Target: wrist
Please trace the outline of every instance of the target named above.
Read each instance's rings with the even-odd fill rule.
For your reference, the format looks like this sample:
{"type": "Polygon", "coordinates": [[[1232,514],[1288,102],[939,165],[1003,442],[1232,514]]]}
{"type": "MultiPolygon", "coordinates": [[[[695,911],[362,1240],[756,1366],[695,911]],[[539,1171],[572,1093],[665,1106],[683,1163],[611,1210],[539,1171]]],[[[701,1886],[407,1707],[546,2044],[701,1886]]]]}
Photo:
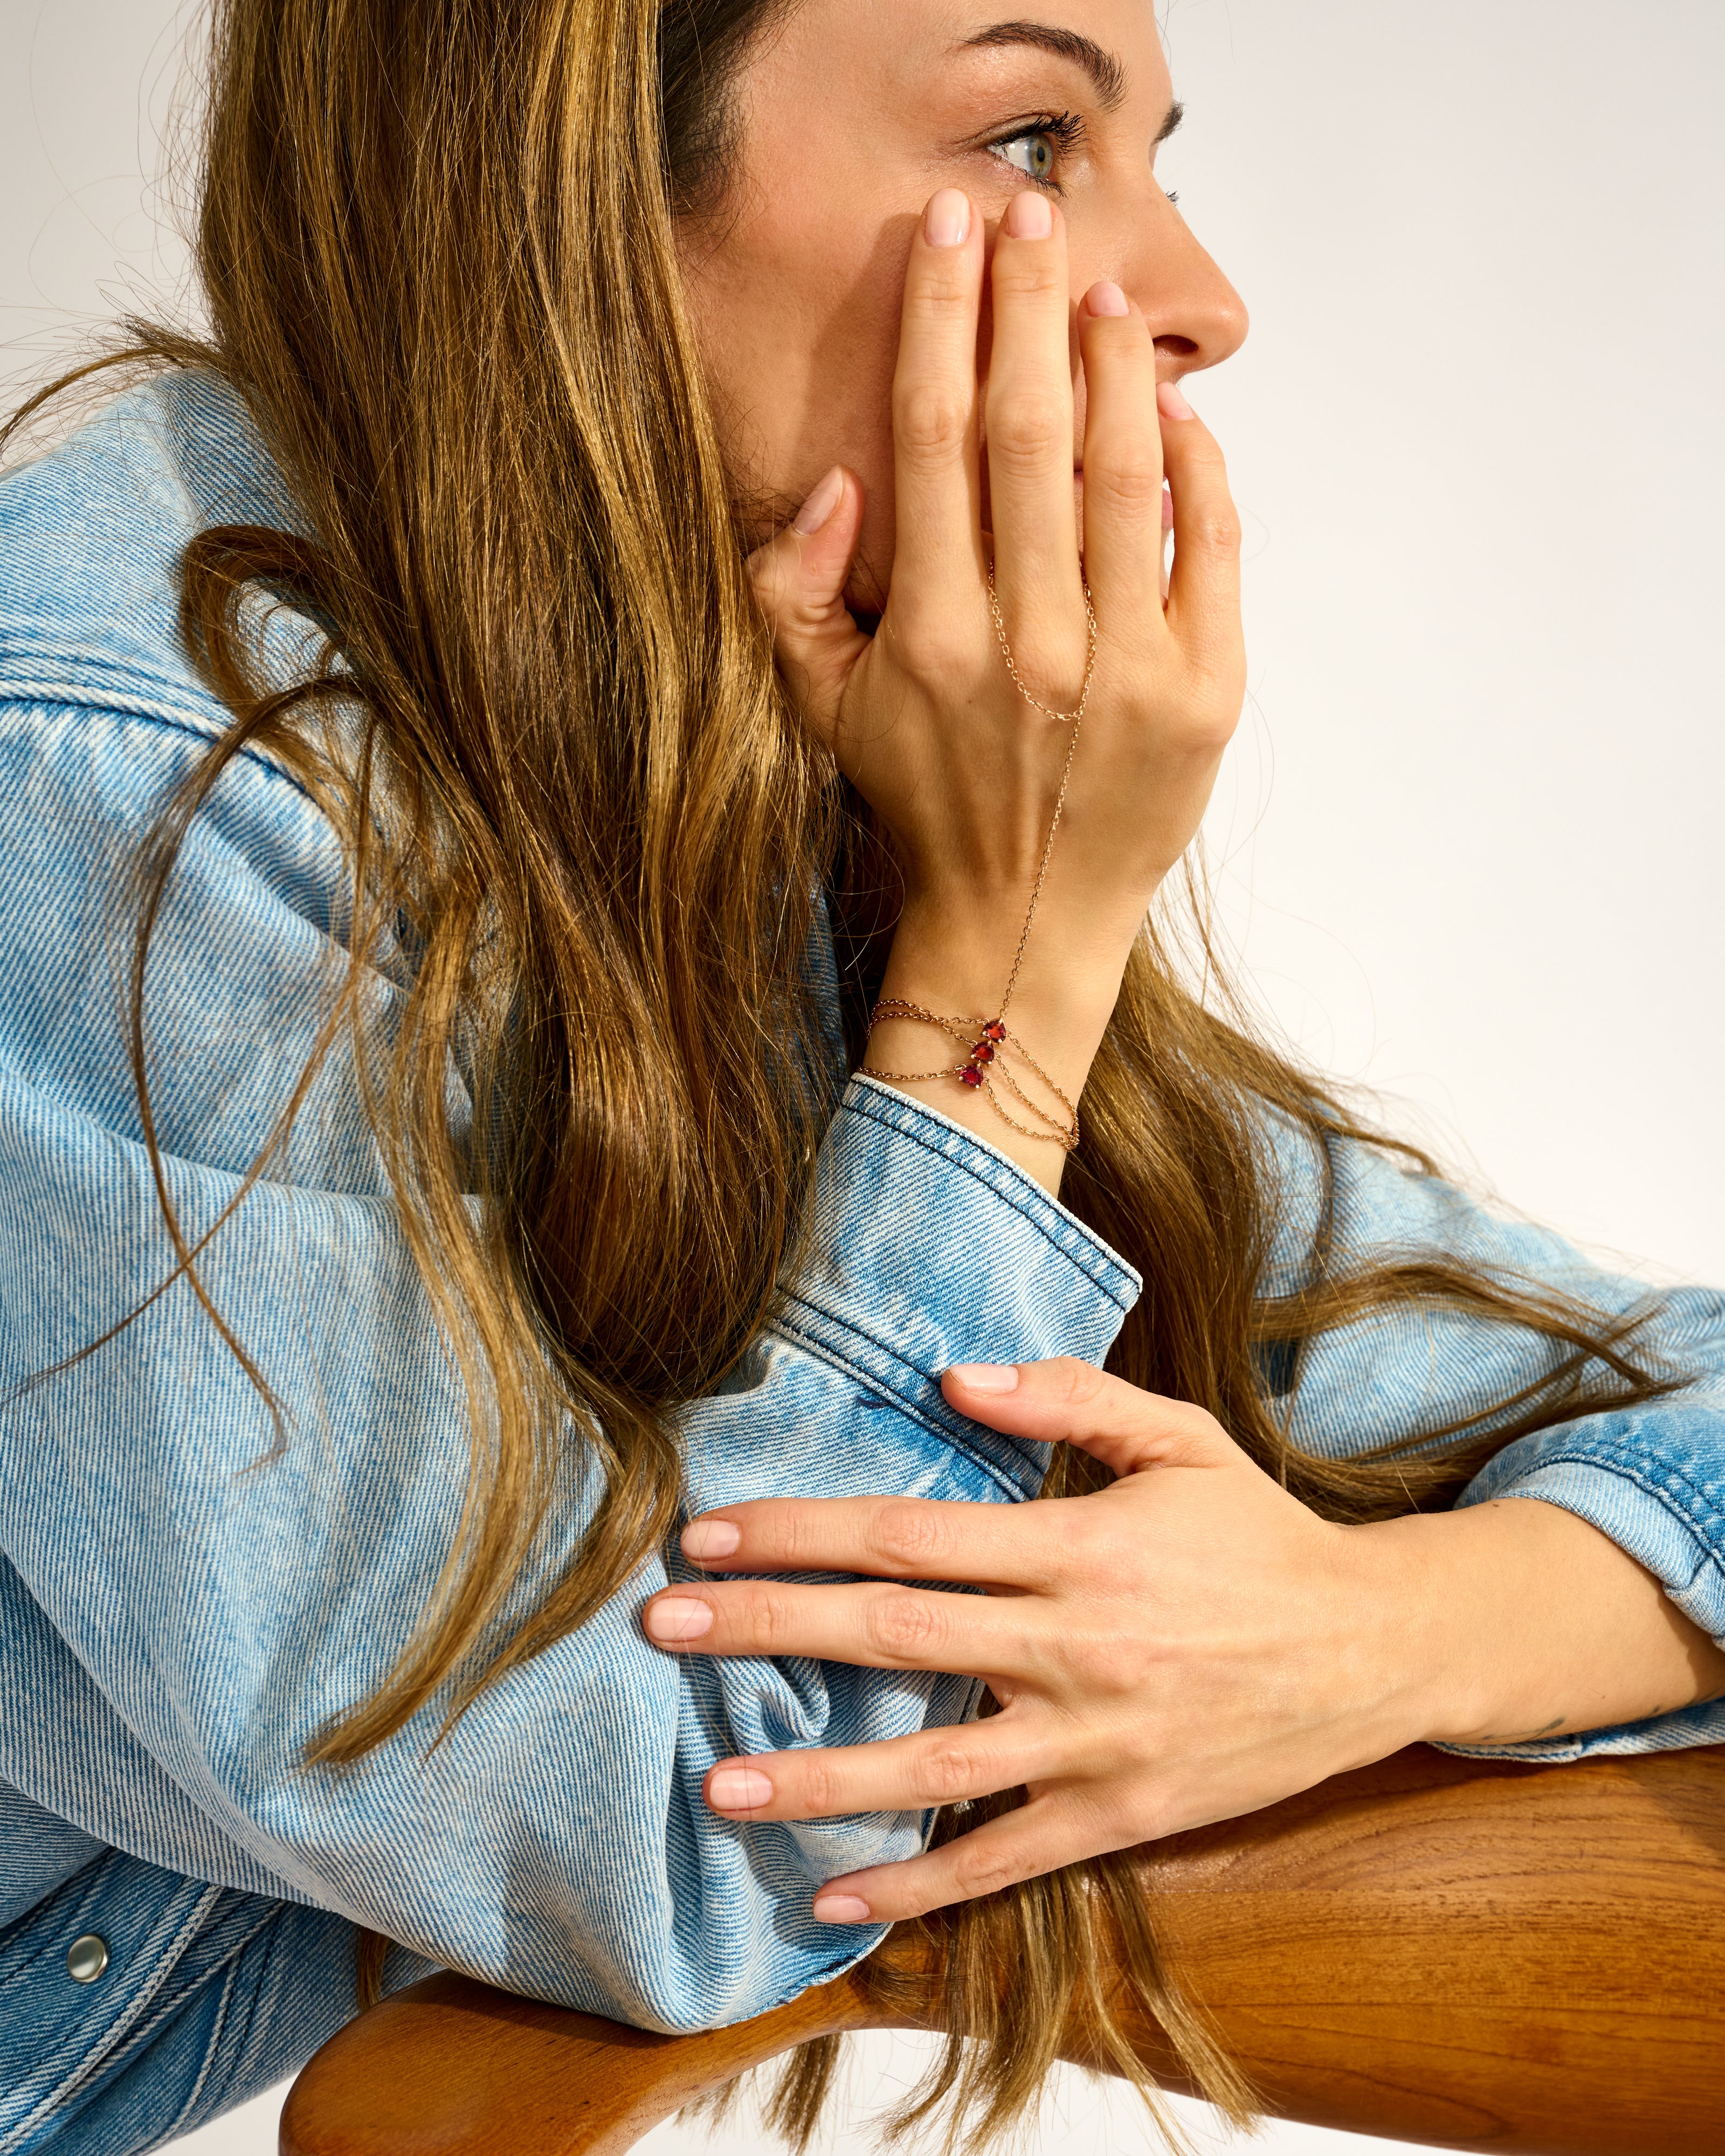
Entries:
{"type": "Polygon", "coordinates": [[[1023,922],[1010,909],[947,908],[907,905],[896,931],[882,981],[881,998],[904,998],[968,1018],[995,1019],[1012,983],[1008,1022],[1043,1060],[1045,1050],[1061,1056],[1081,1085],[1117,1002],[1125,968],[1143,917],[1142,911],[1116,921],[1088,923],[1082,938],[1062,932],[1064,924],[1040,910],[1014,975],[1023,922]]]}
{"type": "Polygon", "coordinates": [[[1397,1532],[1409,1522],[1398,1520],[1333,1527],[1340,1553],[1332,1580],[1343,1613],[1336,1636],[1339,1685],[1351,1701],[1346,1764],[1362,1764],[1439,1736],[1450,1680],[1448,1642],[1433,1553],[1420,1537],[1397,1532]]]}

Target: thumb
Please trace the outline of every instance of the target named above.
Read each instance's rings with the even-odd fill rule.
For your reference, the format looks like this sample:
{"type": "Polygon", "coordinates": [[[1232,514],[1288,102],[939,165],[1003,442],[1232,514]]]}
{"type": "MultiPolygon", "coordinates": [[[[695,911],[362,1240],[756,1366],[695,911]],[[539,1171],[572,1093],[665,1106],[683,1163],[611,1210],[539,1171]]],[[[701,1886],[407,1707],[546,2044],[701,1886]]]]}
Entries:
{"type": "Polygon", "coordinates": [[[839,706],[851,671],[869,643],[845,605],[843,595],[860,535],[863,501],[860,481],[842,466],[834,466],[814,487],[792,521],[748,557],[747,565],[755,593],[773,630],[775,657],[795,706],[813,732],[829,747],[834,744],[839,706]]]}
{"type": "Polygon", "coordinates": [[[1004,1432],[1042,1441],[1070,1443],[1105,1462],[1119,1477],[1163,1466],[1222,1466],[1243,1456],[1214,1418],[1195,1405],[1151,1394],[1074,1358],[1057,1358],[1017,1365],[956,1365],[944,1372],[941,1388],[948,1403],[967,1416],[1004,1432]]]}

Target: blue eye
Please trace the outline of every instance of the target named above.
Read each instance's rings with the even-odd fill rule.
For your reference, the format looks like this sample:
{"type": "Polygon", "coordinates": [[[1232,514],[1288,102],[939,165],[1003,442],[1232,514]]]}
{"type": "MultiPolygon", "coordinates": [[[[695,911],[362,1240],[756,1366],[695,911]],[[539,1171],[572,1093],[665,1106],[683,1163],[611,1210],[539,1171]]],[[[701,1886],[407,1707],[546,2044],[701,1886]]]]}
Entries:
{"type": "Polygon", "coordinates": [[[1039,184],[1046,184],[1053,179],[1058,152],[1052,131],[1040,129],[1024,132],[990,145],[994,155],[1039,184]]]}
{"type": "Polygon", "coordinates": [[[1024,121],[986,146],[990,153],[1039,187],[1061,192],[1059,173],[1061,164],[1081,143],[1085,131],[1083,121],[1076,114],[1070,113],[1044,113],[1024,121]]]}

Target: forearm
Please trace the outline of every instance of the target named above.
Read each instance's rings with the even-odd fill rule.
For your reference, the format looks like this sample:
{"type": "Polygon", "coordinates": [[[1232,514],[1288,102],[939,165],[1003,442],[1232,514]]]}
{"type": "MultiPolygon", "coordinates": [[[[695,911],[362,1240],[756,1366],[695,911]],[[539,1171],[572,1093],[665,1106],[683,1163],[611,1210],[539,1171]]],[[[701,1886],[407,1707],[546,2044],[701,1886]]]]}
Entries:
{"type": "Polygon", "coordinates": [[[1362,1529],[1403,1614],[1404,1644],[1414,1671],[1415,1735],[1461,1745],[1507,1744],[1649,1718],[1725,1694],[1725,1654],[1675,1607],[1655,1577],[1598,1528],[1563,1508],[1532,1498],[1504,1498],[1441,1514],[1413,1516],[1362,1529]]]}

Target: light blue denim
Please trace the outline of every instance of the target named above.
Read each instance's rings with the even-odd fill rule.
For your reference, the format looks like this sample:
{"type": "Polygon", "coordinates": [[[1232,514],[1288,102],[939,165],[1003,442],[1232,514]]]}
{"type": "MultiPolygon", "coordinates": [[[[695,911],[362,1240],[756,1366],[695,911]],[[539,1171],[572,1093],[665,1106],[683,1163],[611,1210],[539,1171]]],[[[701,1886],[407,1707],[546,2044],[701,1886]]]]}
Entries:
{"type": "MultiPolygon", "coordinates": [[[[259,1396],[182,1284],[148,1302],[172,1268],[124,1046],[119,986],[127,862],[162,803],[225,723],[179,648],[174,565],[188,534],[214,521],[291,519],[243,412],[212,380],[181,375],[122,398],[62,448],[0,483],[0,2156],[41,2148],[120,2156],[179,2133],[290,2071],[353,2010],[353,1925],[398,1940],[391,1983],[446,1964],[517,1990],[665,2030],[751,2016],[848,1965],[880,1936],[815,1924],[809,1890],[833,1873],[916,1848],[927,1816],[738,1827],[712,1817],[698,1794],[706,1768],[729,1753],[891,1737],[972,1711],[970,1683],[803,1662],[674,1661],[644,1643],[639,1606],[678,1566],[663,1553],[589,1625],[491,1690],[437,1750],[433,1712],[340,1776],[300,1764],[311,1733],[386,1673],[423,1606],[456,1524],[469,1458],[462,1402],[409,1261],[349,1063],[330,1060],[284,1152],[210,1245],[203,1276],[285,1405],[290,1442],[278,1459],[259,1396]],[[109,1942],[110,1969],[91,1986],[69,1978],[66,1948],[86,1930],[109,1942]],[[129,1328],[47,1383],[25,1384],[147,1301],[129,1328]]],[[[685,1418],[690,1510],[765,1493],[891,1491],[1010,1503],[1035,1491],[1045,1455],[954,1416],[937,1382],[953,1360],[1106,1355],[1139,1284],[1117,1255],[994,1149],[888,1087],[851,1079],[823,1145],[808,1260],[740,1370],[685,1418]]],[[[340,958],[341,865],[334,836],[292,779],[254,753],[238,759],[193,826],[159,929],[147,990],[155,1110],[173,1201],[195,1236],[229,1203],[301,1065],[340,958]]],[[[1507,1449],[1466,1496],[1538,1496],[1581,1512],[1636,1555],[1708,1633],[1725,1635],[1725,1301],[1692,1289],[1668,1299],[1656,1343],[1697,1373],[1684,1394],[1647,1409],[1589,1416],[1507,1449]]],[[[1539,1339],[1461,1318],[1404,1313],[1309,1343],[1287,1412],[1299,1442],[1336,1456],[1501,1401],[1550,1367],[1539,1339]]],[[[1645,1291],[1363,1147],[1331,1147],[1339,1255],[1456,1254],[1625,1308],[1645,1291]]],[[[1283,1188],[1271,1290],[1308,1276],[1318,1224],[1320,1163],[1266,1119],[1283,1188]]],[[[1550,1759],[1725,1739],[1725,1706],[1514,1751],[1550,1759]]],[[[564,1561],[594,1496],[572,1469],[524,1603],[564,1561]]],[[[379,978],[370,1009],[378,1041],[393,1025],[401,983],[379,978]]],[[[271,664],[290,669],[305,636],[290,618],[272,626],[271,664]]],[[[829,1007],[840,1087],[830,950],[812,953],[829,1007]]]]}

